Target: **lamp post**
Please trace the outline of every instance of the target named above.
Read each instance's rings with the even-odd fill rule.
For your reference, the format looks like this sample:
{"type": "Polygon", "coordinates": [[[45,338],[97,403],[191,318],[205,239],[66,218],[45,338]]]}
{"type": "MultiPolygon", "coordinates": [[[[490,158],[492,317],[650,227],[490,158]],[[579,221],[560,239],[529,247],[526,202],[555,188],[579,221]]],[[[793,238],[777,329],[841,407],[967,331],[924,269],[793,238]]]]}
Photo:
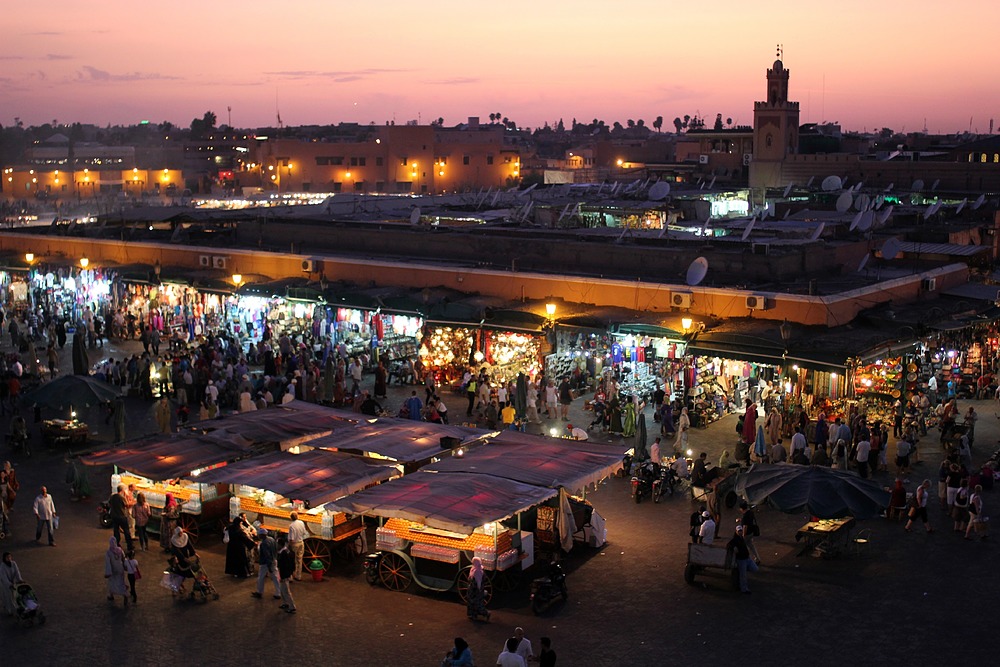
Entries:
{"type": "Polygon", "coordinates": [[[86,256],[83,256],[79,261],[79,263],[82,269],[86,269],[89,267],[90,261],[86,256]]]}

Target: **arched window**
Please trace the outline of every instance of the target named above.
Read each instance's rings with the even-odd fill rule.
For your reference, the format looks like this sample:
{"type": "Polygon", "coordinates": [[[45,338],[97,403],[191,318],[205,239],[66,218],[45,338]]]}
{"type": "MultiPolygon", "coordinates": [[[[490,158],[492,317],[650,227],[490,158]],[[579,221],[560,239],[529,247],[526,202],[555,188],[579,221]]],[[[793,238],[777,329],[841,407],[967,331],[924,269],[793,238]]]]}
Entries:
{"type": "Polygon", "coordinates": [[[987,155],[988,154],[985,153],[981,154],[980,161],[982,163],[986,163],[987,161],[987,155]]]}
{"type": "Polygon", "coordinates": [[[993,162],[996,163],[1000,163],[1000,153],[994,153],[993,158],[993,162]]]}

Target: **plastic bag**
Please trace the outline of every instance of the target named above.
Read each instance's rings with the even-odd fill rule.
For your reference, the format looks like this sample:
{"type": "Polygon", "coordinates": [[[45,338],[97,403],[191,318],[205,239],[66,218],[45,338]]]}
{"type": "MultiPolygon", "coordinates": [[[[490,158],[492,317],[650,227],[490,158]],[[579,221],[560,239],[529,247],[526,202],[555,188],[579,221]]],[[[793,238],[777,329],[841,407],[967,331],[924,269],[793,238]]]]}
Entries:
{"type": "Polygon", "coordinates": [[[53,530],[58,530],[59,528],[59,517],[58,515],[54,515],[51,522],[53,530]]]}
{"type": "Polygon", "coordinates": [[[230,540],[230,537],[228,528],[224,528],[226,529],[223,529],[223,534],[222,541],[224,544],[228,544],[230,540]]]}

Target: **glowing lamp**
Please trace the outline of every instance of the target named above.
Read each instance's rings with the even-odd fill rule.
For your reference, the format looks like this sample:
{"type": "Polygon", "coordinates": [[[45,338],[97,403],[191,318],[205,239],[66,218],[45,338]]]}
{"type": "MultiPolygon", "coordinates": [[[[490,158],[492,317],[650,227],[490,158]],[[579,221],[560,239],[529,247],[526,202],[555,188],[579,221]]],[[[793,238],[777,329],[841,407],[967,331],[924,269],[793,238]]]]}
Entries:
{"type": "Polygon", "coordinates": [[[550,318],[554,316],[556,312],[556,304],[552,303],[546,303],[545,307],[546,313],[550,318]]]}
{"type": "Polygon", "coordinates": [[[689,330],[692,326],[693,322],[692,318],[684,317],[681,321],[683,330],[685,331],[689,330]]]}
{"type": "Polygon", "coordinates": [[[81,267],[85,269],[89,266],[89,259],[86,257],[82,257],[79,262],[81,267]]]}
{"type": "Polygon", "coordinates": [[[30,252],[29,252],[25,254],[25,261],[30,264],[34,259],[34,254],[30,252]]]}
{"type": "Polygon", "coordinates": [[[242,275],[238,273],[234,273],[231,277],[234,284],[238,287],[242,282],[243,277],[242,275]]]}

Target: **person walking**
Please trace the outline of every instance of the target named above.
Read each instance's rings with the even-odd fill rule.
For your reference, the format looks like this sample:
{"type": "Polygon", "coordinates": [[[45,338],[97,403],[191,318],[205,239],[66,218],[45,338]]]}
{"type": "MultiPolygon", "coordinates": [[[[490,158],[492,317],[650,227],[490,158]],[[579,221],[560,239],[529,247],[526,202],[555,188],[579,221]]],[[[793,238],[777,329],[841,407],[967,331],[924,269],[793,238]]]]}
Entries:
{"type": "MultiPolygon", "coordinates": [[[[927,511],[927,505],[930,495],[929,490],[931,483],[929,479],[925,479],[917,488],[914,495],[914,504],[910,509],[908,516],[908,520],[904,527],[905,532],[912,532],[912,524],[918,518],[922,521],[927,533],[933,532],[933,528],[930,526],[927,511]]],[[[971,498],[970,500],[970,513],[971,511],[971,498]]]]}
{"type": "Polygon", "coordinates": [[[109,511],[109,516],[111,520],[113,531],[113,535],[117,542],[121,543],[122,535],[124,534],[126,545],[130,551],[133,547],[133,540],[130,529],[128,518],[129,514],[127,502],[125,496],[125,485],[119,484],[115,493],[111,494],[108,499],[109,511]]]}
{"type": "Polygon", "coordinates": [[[970,534],[974,531],[980,534],[980,539],[985,541],[988,537],[988,529],[987,518],[984,513],[982,495],[982,485],[976,485],[972,493],[969,497],[968,506],[969,520],[965,532],[964,539],[971,540],[970,534]]]}
{"type": "Polygon", "coordinates": [[[293,552],[289,549],[289,545],[284,537],[280,537],[277,542],[278,551],[276,560],[280,584],[280,592],[283,603],[279,607],[290,614],[296,613],[296,606],[291,591],[291,581],[299,560],[293,552]]]}
{"type": "Polygon", "coordinates": [[[294,576],[295,580],[301,580],[301,574],[303,562],[304,546],[304,542],[308,535],[306,527],[303,521],[298,518],[297,512],[291,512],[290,517],[291,521],[288,527],[287,534],[287,540],[289,549],[293,554],[295,559],[294,564],[294,576]]]}
{"type": "Polygon", "coordinates": [[[573,399],[572,391],[568,376],[564,376],[558,388],[560,411],[560,416],[563,421],[569,421],[569,409],[573,399]]]}
{"type": "Polygon", "coordinates": [[[539,639],[540,647],[540,651],[538,658],[539,667],[555,667],[557,657],[556,653],[551,647],[551,638],[544,636],[539,639]]]}
{"type": "Polygon", "coordinates": [[[760,557],[753,540],[760,535],[760,529],[756,517],[754,507],[753,509],[746,500],[740,502],[739,506],[740,512],[739,524],[744,528],[743,534],[743,538],[756,564],[760,564],[760,557]]]}
{"type": "Polygon", "coordinates": [[[744,537],[745,529],[745,525],[738,525],[733,536],[727,545],[727,550],[733,553],[739,576],[739,585],[741,593],[747,594],[751,593],[748,583],[748,572],[758,572],[758,565],[751,559],[749,548],[744,537]]]}
{"type": "Polygon", "coordinates": [[[141,578],[141,574],[138,562],[135,558],[135,554],[134,550],[129,550],[125,555],[124,568],[128,583],[131,600],[133,604],[137,604],[136,581],[141,578]]]}
{"type": "Polygon", "coordinates": [[[250,595],[258,599],[262,598],[266,579],[271,577],[275,592],[272,597],[277,600],[282,598],[277,566],[277,545],[275,539],[269,535],[267,529],[262,526],[256,529],[259,541],[258,548],[258,568],[257,589],[250,595]]]}
{"type": "Polygon", "coordinates": [[[477,556],[473,558],[472,564],[469,577],[469,587],[467,593],[467,615],[470,620],[476,621],[482,616],[488,621],[491,613],[487,610],[486,605],[484,590],[482,586],[484,574],[484,570],[481,558],[477,556]]]}
{"type": "Polygon", "coordinates": [[[43,525],[46,528],[49,546],[56,546],[53,530],[53,522],[57,516],[56,510],[53,499],[48,493],[46,487],[42,485],[40,493],[34,500],[33,509],[37,522],[35,543],[40,543],[43,525]]]}
{"type": "Polygon", "coordinates": [[[144,493],[139,492],[136,497],[136,502],[132,509],[132,514],[136,531],[136,536],[139,542],[139,546],[142,551],[148,551],[149,541],[147,530],[148,522],[151,515],[151,508],[146,499],[144,493]]]}
{"type": "Polygon", "coordinates": [[[15,594],[13,589],[14,585],[23,581],[18,565],[14,560],[10,552],[4,552],[0,564],[0,598],[2,598],[4,613],[9,616],[14,616],[16,609],[13,596],[15,594]]]}
{"type": "Polygon", "coordinates": [[[109,547],[105,554],[104,574],[107,588],[107,600],[113,602],[115,597],[120,594],[123,598],[124,606],[128,607],[128,602],[126,585],[125,556],[115,537],[109,537],[109,547]]]}

